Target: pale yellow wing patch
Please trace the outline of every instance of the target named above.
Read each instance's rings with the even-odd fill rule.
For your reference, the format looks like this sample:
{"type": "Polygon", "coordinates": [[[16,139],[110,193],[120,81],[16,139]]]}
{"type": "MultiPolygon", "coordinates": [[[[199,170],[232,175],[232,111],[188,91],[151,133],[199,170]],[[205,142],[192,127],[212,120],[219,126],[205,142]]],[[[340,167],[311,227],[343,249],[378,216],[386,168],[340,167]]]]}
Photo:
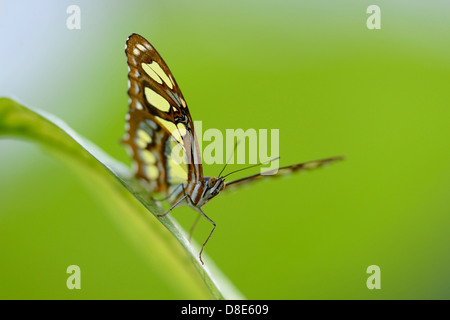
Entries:
{"type": "Polygon", "coordinates": [[[141,149],[140,151],[139,149],[139,154],[140,158],[144,163],[149,164],[153,164],[156,162],[156,158],[154,154],[149,151],[145,149],[141,149]]]}
{"type": "Polygon", "coordinates": [[[168,176],[167,178],[170,184],[178,184],[187,182],[188,178],[188,168],[186,164],[186,151],[183,145],[178,143],[172,139],[166,142],[169,143],[169,148],[172,152],[167,158],[167,170],[168,176]]]}
{"type": "Polygon", "coordinates": [[[162,84],[162,80],[158,75],[150,66],[150,64],[145,63],[141,63],[141,65],[143,69],[152,79],[160,84],[162,84]]]}
{"type": "Polygon", "coordinates": [[[147,87],[145,87],[145,96],[148,102],[155,107],[160,110],[164,112],[168,112],[170,108],[170,104],[167,100],[157,93],[151,89],[147,87]]]}
{"type": "MultiPolygon", "coordinates": [[[[165,120],[159,117],[156,117],[156,119],[160,122],[162,126],[166,128],[167,130],[177,142],[182,143],[183,141],[183,137],[175,124],[175,123],[165,120]]],[[[184,128],[184,134],[186,134],[186,130],[184,128]]]]}
{"type": "Polygon", "coordinates": [[[142,149],[146,148],[146,147],[152,140],[151,136],[145,131],[142,129],[137,129],[135,138],[135,142],[138,147],[142,149]]]}
{"type": "Polygon", "coordinates": [[[149,65],[153,70],[153,71],[157,73],[159,77],[163,80],[170,89],[173,89],[173,84],[169,77],[167,75],[156,61],[154,61],[149,65]]]}
{"type": "Polygon", "coordinates": [[[143,167],[143,169],[146,175],[150,180],[154,180],[158,178],[159,174],[159,171],[156,165],[147,165],[143,167]]]}
{"type": "Polygon", "coordinates": [[[152,79],[160,84],[163,82],[171,89],[173,89],[174,85],[173,81],[169,77],[163,70],[159,64],[155,61],[150,62],[152,63],[141,63],[141,65],[143,69],[152,79]]]}

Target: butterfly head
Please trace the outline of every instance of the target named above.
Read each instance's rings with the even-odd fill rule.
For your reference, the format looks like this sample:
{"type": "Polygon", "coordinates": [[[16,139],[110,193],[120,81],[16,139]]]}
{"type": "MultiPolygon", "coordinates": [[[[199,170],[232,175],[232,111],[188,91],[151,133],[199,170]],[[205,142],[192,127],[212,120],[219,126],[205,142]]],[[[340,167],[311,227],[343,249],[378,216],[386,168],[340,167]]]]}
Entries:
{"type": "Polygon", "coordinates": [[[205,203],[217,195],[220,191],[224,190],[225,186],[225,183],[224,178],[208,177],[204,177],[203,182],[204,190],[202,198],[203,202],[204,203],[205,203]]]}

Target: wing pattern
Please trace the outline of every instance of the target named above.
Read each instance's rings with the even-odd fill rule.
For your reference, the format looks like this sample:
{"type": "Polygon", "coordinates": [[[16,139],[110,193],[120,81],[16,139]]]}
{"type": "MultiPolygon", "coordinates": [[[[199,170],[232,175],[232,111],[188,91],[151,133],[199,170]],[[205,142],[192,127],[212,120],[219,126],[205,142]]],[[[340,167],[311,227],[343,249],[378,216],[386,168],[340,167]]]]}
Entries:
{"type": "Polygon", "coordinates": [[[129,111],[127,117],[126,132],[123,143],[129,147],[136,169],[136,175],[149,183],[152,191],[168,193],[171,185],[192,181],[202,181],[203,177],[200,154],[192,120],[185,100],[171,72],[162,58],[149,42],[137,34],[133,34],[128,38],[125,50],[128,62],[129,70],[128,76],[129,82],[129,111]]]}

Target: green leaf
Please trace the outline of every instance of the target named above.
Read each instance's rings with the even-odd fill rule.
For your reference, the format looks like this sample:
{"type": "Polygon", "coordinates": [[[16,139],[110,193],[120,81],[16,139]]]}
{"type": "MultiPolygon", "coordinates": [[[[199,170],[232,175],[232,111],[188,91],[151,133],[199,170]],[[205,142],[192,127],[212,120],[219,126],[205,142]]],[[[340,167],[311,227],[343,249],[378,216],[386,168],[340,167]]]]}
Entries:
{"type": "Polygon", "coordinates": [[[189,243],[184,230],[169,216],[160,219],[155,216],[162,212],[145,189],[133,175],[128,167],[112,158],[92,143],[77,134],[62,121],[54,116],[38,110],[32,110],[8,98],[0,98],[0,136],[12,136],[31,140],[44,146],[54,155],[69,164],[72,170],[76,170],[86,183],[86,185],[107,208],[110,216],[146,262],[151,272],[156,273],[170,285],[193,299],[245,299],[242,295],[214,264],[209,257],[204,257],[206,264],[202,266],[198,259],[199,246],[194,243],[189,243]]]}

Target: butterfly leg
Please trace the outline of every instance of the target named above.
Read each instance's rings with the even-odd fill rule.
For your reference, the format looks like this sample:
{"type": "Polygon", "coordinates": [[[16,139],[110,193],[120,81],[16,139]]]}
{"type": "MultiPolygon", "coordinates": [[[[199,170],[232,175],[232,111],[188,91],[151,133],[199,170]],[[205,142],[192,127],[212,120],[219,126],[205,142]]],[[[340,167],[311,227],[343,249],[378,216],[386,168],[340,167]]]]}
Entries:
{"type": "Polygon", "coordinates": [[[157,217],[163,217],[167,215],[169,213],[184,200],[187,198],[187,195],[185,195],[179,199],[175,204],[171,206],[171,208],[164,213],[162,214],[158,214],[157,217]]]}
{"type": "Polygon", "coordinates": [[[188,241],[189,239],[189,243],[192,237],[193,232],[198,222],[200,217],[201,217],[201,214],[199,213],[196,218],[196,219],[190,229],[188,241]]]}
{"type": "Polygon", "coordinates": [[[214,231],[216,227],[215,221],[214,223],[203,211],[198,207],[196,207],[196,210],[200,212],[200,214],[204,216],[213,226],[213,228],[210,233],[206,240],[203,244],[201,250],[199,254],[199,258],[203,266],[204,263],[201,257],[203,251],[206,244],[210,238],[214,231]]]}

